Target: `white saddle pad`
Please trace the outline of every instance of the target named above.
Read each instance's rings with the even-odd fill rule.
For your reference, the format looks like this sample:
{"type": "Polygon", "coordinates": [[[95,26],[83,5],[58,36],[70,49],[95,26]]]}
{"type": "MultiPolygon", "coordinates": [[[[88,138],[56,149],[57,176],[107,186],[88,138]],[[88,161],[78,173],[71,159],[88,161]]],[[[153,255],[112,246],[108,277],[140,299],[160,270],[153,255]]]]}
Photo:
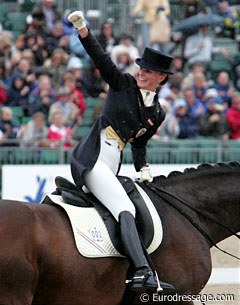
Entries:
{"type": "MultiPolygon", "coordinates": [[[[94,207],[77,207],[64,202],[61,196],[49,194],[44,198],[43,202],[52,203],[59,205],[65,210],[69,218],[73,231],[76,244],[78,250],[83,256],[91,258],[104,257],[123,257],[115,248],[110,238],[106,227],[103,220],[94,207]]],[[[146,193],[141,187],[136,184],[138,190],[145,201],[153,220],[154,228],[154,236],[152,241],[147,250],[150,253],[154,252],[159,246],[162,240],[163,233],[161,220],[152,202],[146,193]]]]}

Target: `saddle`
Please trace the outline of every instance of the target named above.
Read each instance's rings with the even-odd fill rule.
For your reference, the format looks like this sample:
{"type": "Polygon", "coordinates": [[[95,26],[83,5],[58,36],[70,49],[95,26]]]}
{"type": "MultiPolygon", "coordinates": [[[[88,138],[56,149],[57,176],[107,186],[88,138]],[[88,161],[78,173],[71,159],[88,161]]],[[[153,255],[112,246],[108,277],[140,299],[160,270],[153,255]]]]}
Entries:
{"type": "MultiPolygon", "coordinates": [[[[120,253],[124,255],[124,249],[120,239],[119,240],[120,232],[119,223],[115,219],[110,212],[93,194],[84,192],[71,182],[63,177],[58,176],[55,178],[56,190],[51,194],[63,196],[62,197],[65,203],[76,206],[86,208],[91,207],[95,207],[104,222],[110,237],[114,246],[118,251],[120,253]]],[[[150,245],[153,239],[154,235],[154,227],[152,218],[143,198],[137,189],[133,181],[129,177],[121,176],[117,176],[120,182],[131,200],[135,206],[136,210],[136,224],[139,233],[146,247],[150,245]]]]}

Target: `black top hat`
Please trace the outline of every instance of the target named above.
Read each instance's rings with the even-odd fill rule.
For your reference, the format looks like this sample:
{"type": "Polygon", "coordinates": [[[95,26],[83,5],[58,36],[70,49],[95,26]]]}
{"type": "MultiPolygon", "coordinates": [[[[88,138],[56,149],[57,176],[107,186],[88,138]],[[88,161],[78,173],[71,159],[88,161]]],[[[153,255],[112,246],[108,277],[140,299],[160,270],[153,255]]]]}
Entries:
{"type": "Polygon", "coordinates": [[[173,73],[170,69],[173,59],[173,57],[162,53],[158,51],[151,48],[146,47],[143,54],[142,58],[137,58],[135,62],[136,62],[136,64],[143,68],[144,68],[161,72],[168,74],[173,74],[173,73]]]}

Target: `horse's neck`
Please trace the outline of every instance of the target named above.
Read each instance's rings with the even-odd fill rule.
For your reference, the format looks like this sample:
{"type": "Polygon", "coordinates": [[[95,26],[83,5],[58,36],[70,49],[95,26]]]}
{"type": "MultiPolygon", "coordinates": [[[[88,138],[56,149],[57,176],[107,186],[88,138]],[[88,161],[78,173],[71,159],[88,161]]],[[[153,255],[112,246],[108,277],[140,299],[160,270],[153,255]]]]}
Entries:
{"type": "MultiPolygon", "coordinates": [[[[230,176],[220,176],[218,177],[210,176],[205,179],[201,179],[201,182],[197,180],[188,181],[180,187],[181,183],[175,187],[179,197],[189,205],[191,205],[196,211],[197,216],[200,220],[200,224],[211,238],[216,243],[232,235],[231,231],[223,227],[229,228],[236,233],[240,231],[240,182],[240,175],[236,176],[228,175],[230,176]],[[190,183],[190,187],[188,187],[188,182],[190,183]],[[223,224],[225,226],[221,226],[219,223],[223,224]]],[[[187,213],[190,209],[183,207],[187,213]]]]}
{"type": "MultiPolygon", "coordinates": [[[[214,190],[215,187],[212,188],[212,193],[218,193],[217,196],[209,194],[209,200],[204,202],[204,205],[200,205],[200,209],[205,212],[212,217],[208,218],[203,216],[202,221],[208,230],[209,236],[217,243],[232,235],[232,232],[236,233],[236,232],[240,231],[240,218],[239,209],[240,203],[238,198],[240,198],[240,191],[237,192],[238,194],[231,193],[229,190],[217,188],[214,190]]],[[[208,191],[211,192],[211,190],[208,191]]]]}

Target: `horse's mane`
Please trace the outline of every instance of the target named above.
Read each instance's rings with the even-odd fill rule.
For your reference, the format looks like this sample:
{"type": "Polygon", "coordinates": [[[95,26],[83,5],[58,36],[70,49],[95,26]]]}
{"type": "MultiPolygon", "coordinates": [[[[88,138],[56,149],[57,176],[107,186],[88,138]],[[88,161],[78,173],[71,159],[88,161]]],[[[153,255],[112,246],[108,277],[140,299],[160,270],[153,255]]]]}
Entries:
{"type": "Polygon", "coordinates": [[[235,169],[239,170],[240,168],[240,162],[234,161],[230,161],[232,162],[224,163],[214,163],[216,164],[203,163],[199,165],[195,168],[193,167],[184,169],[184,171],[183,172],[179,171],[173,171],[168,174],[168,176],[161,175],[159,176],[154,177],[154,182],[162,181],[168,179],[170,179],[174,177],[181,176],[181,175],[185,176],[189,174],[201,172],[206,171],[215,171],[219,173],[219,171],[222,172],[227,170],[231,170],[235,169]]]}

